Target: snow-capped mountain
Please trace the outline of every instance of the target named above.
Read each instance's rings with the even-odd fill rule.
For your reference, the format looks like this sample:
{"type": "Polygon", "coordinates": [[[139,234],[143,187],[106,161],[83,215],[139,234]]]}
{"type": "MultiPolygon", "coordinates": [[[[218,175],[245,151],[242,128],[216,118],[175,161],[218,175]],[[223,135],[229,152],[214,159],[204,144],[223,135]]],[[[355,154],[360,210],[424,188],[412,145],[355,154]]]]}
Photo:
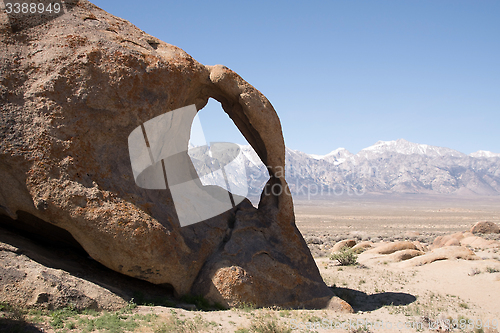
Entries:
{"type": "MultiPolygon", "coordinates": [[[[286,167],[286,178],[293,195],[313,198],[326,195],[359,194],[368,192],[389,193],[420,193],[500,195],[500,154],[482,151],[467,155],[453,149],[409,142],[403,139],[392,141],[380,141],[356,154],[351,153],[343,148],[339,148],[326,155],[313,155],[288,148],[285,149],[286,167]]],[[[239,146],[241,152],[237,163],[246,167],[228,172],[231,179],[241,185],[241,180],[246,178],[249,189],[249,196],[259,196],[263,187],[269,178],[267,170],[251,147],[247,146],[239,146]]]]}
{"type": "Polygon", "coordinates": [[[324,160],[333,164],[336,165],[340,164],[346,161],[346,159],[353,156],[354,155],[347,150],[348,149],[342,148],[338,148],[325,155],[319,155],[309,154],[307,155],[317,160],[324,160]]]}
{"type": "Polygon", "coordinates": [[[394,141],[379,141],[375,144],[367,148],[365,148],[357,155],[363,155],[368,156],[371,154],[395,153],[399,154],[408,155],[416,154],[430,156],[434,157],[449,156],[453,156],[462,157],[467,155],[452,149],[422,144],[413,143],[403,139],[399,139],[394,141]]]}
{"type": "Polygon", "coordinates": [[[469,154],[469,156],[477,158],[485,158],[500,157],[500,154],[490,152],[490,151],[479,150],[479,151],[469,154]]]}

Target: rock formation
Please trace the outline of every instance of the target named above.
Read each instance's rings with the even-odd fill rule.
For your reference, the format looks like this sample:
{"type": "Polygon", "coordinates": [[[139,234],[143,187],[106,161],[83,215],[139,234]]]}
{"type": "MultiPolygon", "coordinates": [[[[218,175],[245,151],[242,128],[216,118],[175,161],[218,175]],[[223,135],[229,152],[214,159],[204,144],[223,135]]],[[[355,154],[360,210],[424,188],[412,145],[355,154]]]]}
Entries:
{"type": "Polygon", "coordinates": [[[324,283],[309,251],[295,224],[292,200],[286,191],[263,193],[257,210],[246,200],[233,209],[206,221],[180,228],[169,190],[144,190],[135,185],[129,158],[127,138],[131,131],[149,119],[178,108],[193,104],[200,111],[211,97],[216,99],[268,167],[270,175],[267,187],[278,185],[282,190],[287,188],[284,175],[285,148],[279,119],[269,100],[234,72],[223,66],[203,66],[182,50],[148,35],[125,20],[113,16],[85,0],[68,2],[68,13],[44,23],[15,29],[5,19],[0,26],[0,183],[0,212],[30,228],[42,228],[37,221],[43,221],[68,231],[90,256],[115,271],[161,285],[171,285],[177,294],[196,293],[227,306],[233,306],[245,302],[259,306],[314,307],[329,307],[350,311],[349,305],[336,297],[324,283]],[[22,221],[20,215],[32,217],[22,221]]]}
{"type": "Polygon", "coordinates": [[[459,232],[451,235],[437,236],[433,243],[432,249],[451,246],[462,246],[480,249],[496,248],[500,247],[500,242],[495,240],[490,240],[477,236],[470,232],[459,232]]]}
{"type": "Polygon", "coordinates": [[[406,250],[418,250],[416,246],[416,245],[411,242],[407,241],[400,241],[398,242],[390,243],[381,245],[373,249],[367,251],[367,253],[386,254],[391,254],[397,251],[406,250]]]}
{"type": "Polygon", "coordinates": [[[496,223],[487,221],[479,221],[481,222],[477,222],[471,229],[470,232],[473,234],[485,234],[496,233],[500,233],[500,227],[496,223]]]}
{"type": "Polygon", "coordinates": [[[343,240],[338,242],[332,247],[331,251],[332,253],[337,252],[344,248],[344,247],[353,248],[356,244],[356,240],[352,239],[346,239],[348,240],[343,240]]]}
{"type": "Polygon", "coordinates": [[[420,255],[413,257],[410,259],[403,262],[400,266],[407,267],[413,267],[420,266],[441,260],[453,260],[457,259],[472,260],[480,260],[481,258],[476,255],[473,251],[462,246],[448,246],[436,249],[435,249],[430,252],[420,255]]]}
{"type": "MultiPolygon", "coordinates": [[[[34,242],[19,235],[0,228],[0,302],[23,307],[28,306],[39,306],[52,309],[65,307],[70,305],[80,310],[85,309],[103,309],[113,311],[126,306],[126,293],[122,292],[118,286],[123,285],[123,280],[131,279],[136,286],[139,281],[119,274],[102,274],[104,281],[93,274],[96,270],[93,266],[80,263],[73,249],[65,247],[63,255],[60,247],[55,249],[39,246],[34,242]],[[112,291],[101,286],[112,283],[116,286],[112,291]],[[87,275],[87,279],[75,276],[87,275]]],[[[95,266],[99,265],[94,262],[95,266]]]]}
{"type": "Polygon", "coordinates": [[[464,236],[462,232],[458,232],[451,235],[445,235],[436,237],[432,245],[433,248],[438,248],[446,246],[459,246],[460,244],[460,240],[464,238],[464,236]]]}

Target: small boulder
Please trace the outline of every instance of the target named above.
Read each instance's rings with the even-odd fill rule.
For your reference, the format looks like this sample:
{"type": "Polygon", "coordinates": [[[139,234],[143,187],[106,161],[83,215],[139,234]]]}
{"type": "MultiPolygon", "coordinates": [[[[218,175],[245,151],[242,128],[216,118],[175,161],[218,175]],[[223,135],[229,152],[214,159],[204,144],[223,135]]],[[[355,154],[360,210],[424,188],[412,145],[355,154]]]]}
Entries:
{"type": "Polygon", "coordinates": [[[423,252],[418,250],[406,249],[408,250],[403,250],[397,251],[389,255],[388,255],[383,259],[386,261],[395,262],[399,262],[407,260],[419,256],[426,254],[423,252]]]}
{"type": "Polygon", "coordinates": [[[459,246],[460,244],[460,240],[464,238],[464,234],[459,232],[451,235],[447,235],[441,236],[436,237],[432,245],[432,248],[438,248],[448,246],[459,246]]]}
{"type": "Polygon", "coordinates": [[[496,223],[485,221],[480,221],[482,222],[478,222],[471,228],[470,232],[474,234],[483,234],[500,233],[500,228],[496,223]]]}
{"type": "Polygon", "coordinates": [[[369,241],[364,241],[362,242],[361,242],[352,247],[353,250],[358,251],[362,251],[373,248],[373,242],[369,241]]]}
{"type": "Polygon", "coordinates": [[[374,253],[381,254],[390,254],[395,252],[397,251],[410,249],[408,250],[418,250],[416,246],[411,242],[405,241],[399,241],[397,242],[381,245],[369,251],[374,253]]]}
{"type": "Polygon", "coordinates": [[[352,308],[347,302],[336,296],[335,296],[331,298],[331,299],[327,304],[325,308],[325,309],[330,310],[341,313],[354,313],[353,309],[352,308]]]}
{"type": "Polygon", "coordinates": [[[355,246],[356,244],[356,240],[352,239],[348,239],[337,242],[332,249],[332,253],[340,251],[342,248],[346,247],[351,248],[355,246]]]}

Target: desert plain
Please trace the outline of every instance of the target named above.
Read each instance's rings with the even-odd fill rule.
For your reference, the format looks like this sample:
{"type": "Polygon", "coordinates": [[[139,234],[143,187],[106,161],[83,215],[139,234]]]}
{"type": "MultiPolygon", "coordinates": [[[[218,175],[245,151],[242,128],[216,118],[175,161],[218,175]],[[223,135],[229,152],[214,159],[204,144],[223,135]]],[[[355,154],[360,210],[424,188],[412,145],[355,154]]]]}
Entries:
{"type": "MultiPolygon", "coordinates": [[[[494,331],[492,327],[480,327],[482,323],[497,321],[500,314],[500,234],[487,234],[480,237],[493,241],[490,246],[467,246],[478,256],[477,260],[440,260],[427,264],[409,266],[402,262],[385,261],[383,256],[379,259],[365,259],[364,264],[356,266],[341,266],[329,259],[331,249],[335,243],[344,239],[353,239],[358,242],[389,243],[404,241],[416,241],[430,248],[437,237],[467,231],[478,221],[489,221],[498,223],[500,219],[500,202],[498,197],[476,197],[409,195],[368,195],[362,198],[341,198],[337,200],[295,201],[297,225],[305,237],[327,285],[336,287],[337,293],[349,301],[356,313],[338,318],[361,318],[370,322],[378,321],[395,324],[394,331],[418,330],[418,323],[422,323],[421,330],[432,329],[446,331],[446,325],[438,327],[432,323],[465,320],[472,325],[455,328],[459,331],[494,331]]],[[[392,331],[385,325],[382,330],[392,331]]],[[[363,262],[361,254],[357,260],[363,262]]]]}

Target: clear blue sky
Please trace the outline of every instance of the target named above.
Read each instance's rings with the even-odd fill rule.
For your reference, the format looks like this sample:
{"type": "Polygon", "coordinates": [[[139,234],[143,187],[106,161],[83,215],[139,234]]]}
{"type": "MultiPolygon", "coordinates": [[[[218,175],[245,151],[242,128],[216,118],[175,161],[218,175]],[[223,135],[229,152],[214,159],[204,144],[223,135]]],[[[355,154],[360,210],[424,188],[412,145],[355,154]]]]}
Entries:
{"type": "MultiPolygon", "coordinates": [[[[95,4],[107,11],[128,20],[151,35],[182,48],[200,62],[207,65],[222,64],[232,69],[267,96],[281,118],[286,146],[312,154],[325,154],[338,147],[344,147],[354,153],[381,140],[405,139],[414,142],[447,147],[468,153],[482,149],[500,153],[500,1],[474,0],[337,1],[128,1],[93,0],[95,4]]],[[[246,143],[217,102],[212,102],[199,113],[207,140],[246,143]]]]}

